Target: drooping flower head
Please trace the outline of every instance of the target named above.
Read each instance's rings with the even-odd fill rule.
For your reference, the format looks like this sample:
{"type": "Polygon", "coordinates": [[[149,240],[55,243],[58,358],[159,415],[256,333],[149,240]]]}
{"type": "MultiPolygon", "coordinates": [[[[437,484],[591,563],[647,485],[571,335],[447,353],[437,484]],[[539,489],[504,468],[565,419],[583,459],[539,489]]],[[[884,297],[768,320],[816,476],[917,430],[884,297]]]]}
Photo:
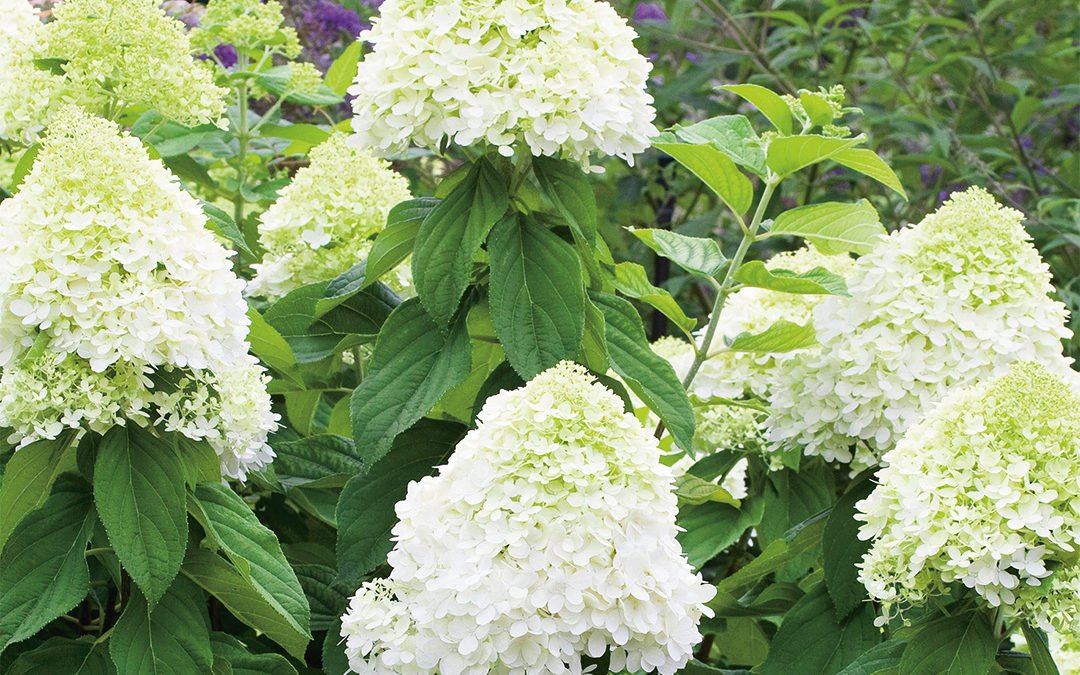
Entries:
{"type": "Polygon", "coordinates": [[[290,59],[299,55],[301,47],[295,28],[284,26],[284,17],[281,4],[275,0],[211,0],[200,19],[199,27],[192,32],[192,45],[197,52],[209,53],[222,44],[232,45],[236,50],[247,55],[252,55],[265,49],[274,49],[290,59]]]}
{"type": "Polygon", "coordinates": [[[0,140],[25,145],[32,144],[50,116],[57,89],[61,82],[60,78],[35,64],[33,51],[43,28],[33,7],[25,0],[0,0],[0,140]]]}
{"type": "Polygon", "coordinates": [[[908,429],[897,445],[883,457],[887,465],[878,473],[879,484],[869,498],[858,503],[861,538],[874,540],[861,565],[861,579],[873,597],[895,607],[924,604],[932,597],[949,593],[948,585],[957,581],[974,590],[991,606],[1002,606],[1046,629],[1077,638],[1080,610],[1080,507],[1075,494],[1080,481],[1080,402],[1074,373],[1069,383],[1036,362],[1014,363],[1005,374],[950,393],[918,423],[908,429]]]}
{"type": "Polygon", "coordinates": [[[974,187],[956,195],[916,226],[895,232],[870,253],[861,257],[847,283],[852,297],[830,297],[815,309],[814,324],[821,348],[803,352],[779,365],[771,382],[770,403],[774,412],[768,423],[770,440],[777,445],[802,445],[806,453],[844,462],[854,459],[857,466],[869,465],[894,445],[903,432],[952,387],[964,386],[1000,373],[1018,360],[1037,360],[1061,372],[1069,367],[1061,352],[1061,339],[1069,336],[1065,307],[1049,295],[1053,292],[1049,271],[1022,225],[1020,212],[1000,206],[989,193],[974,187]]]}
{"type": "MultiPolygon", "coordinates": [[[[691,387],[691,393],[704,400],[714,397],[737,398],[747,395],[764,397],[768,390],[770,376],[777,364],[792,357],[792,353],[757,353],[728,351],[721,339],[713,342],[711,354],[704,362],[691,387]]],[[[830,296],[824,295],[787,293],[747,286],[732,294],[723,308],[720,325],[725,337],[732,338],[744,332],[761,333],[778,321],[783,320],[805,325],[810,322],[814,308],[830,296]]],[[[771,271],[785,270],[797,273],[807,273],[819,268],[845,278],[855,266],[855,260],[847,255],[826,255],[809,246],[796,251],[780,253],[769,259],[764,266],[771,271]]],[[[676,370],[682,377],[688,372],[693,356],[673,360],[676,370]]]]}
{"type": "Polygon", "coordinates": [[[510,156],[515,144],[524,144],[532,155],[562,155],[585,164],[593,152],[620,157],[631,163],[634,154],[643,151],[656,131],[652,123],[655,113],[645,87],[651,65],[633,46],[634,32],[606,1],[591,0],[387,0],[372,29],[361,34],[374,48],[361,63],[351,94],[355,96],[353,126],[356,144],[384,155],[402,151],[412,144],[434,148],[450,142],[465,146],[484,141],[510,156]]]}
{"type": "Polygon", "coordinates": [[[243,282],[233,274],[229,252],[215,240],[198,203],[159,162],[148,157],[141,143],[109,122],[70,107],[61,112],[45,137],[34,165],[17,195],[0,203],[0,251],[6,263],[0,270],[0,367],[4,367],[0,425],[14,429],[13,441],[23,445],[39,438],[53,438],[64,427],[101,431],[126,420],[174,426],[190,437],[209,439],[230,475],[242,476],[246,468],[263,464],[271,456],[265,437],[275,426],[262,370],[248,353],[246,304],[242,297],[243,282]],[[190,393],[177,398],[176,388],[190,393]]]}
{"type": "Polygon", "coordinates": [[[68,0],[54,9],[54,20],[46,24],[34,52],[36,58],[56,61],[64,73],[63,98],[65,102],[75,102],[88,111],[100,113],[131,109],[154,108],[166,117],[185,124],[214,122],[223,112],[225,91],[214,84],[212,71],[192,59],[190,42],[184,24],[166,15],[155,0],[68,0]]]}
{"type": "MultiPolygon", "coordinates": [[[[410,198],[408,183],[404,177],[392,171],[389,164],[347,144],[345,135],[337,134],[313,149],[310,154],[310,165],[298,171],[291,184],[282,190],[279,199],[262,216],[259,228],[260,240],[266,252],[262,262],[253,266],[257,273],[246,291],[253,296],[279,297],[300,286],[333,278],[365,259],[371,249],[373,238],[385,226],[390,209],[398,203],[410,198]]],[[[400,292],[409,286],[408,264],[399,267],[398,278],[390,280],[390,285],[400,292]]]]}
{"type": "Polygon", "coordinates": [[[356,594],[342,624],[351,668],[358,673],[582,673],[582,656],[600,657],[610,648],[612,669],[672,674],[686,663],[700,637],[697,624],[713,591],[686,563],[675,537],[676,502],[670,469],[660,464],[657,440],[631,415],[624,413],[621,399],[589,377],[582,367],[565,362],[535,377],[526,387],[491,396],[480,413],[478,427],[464,438],[439,474],[410,485],[406,499],[397,505],[396,545],[387,560],[393,568],[389,579],[366,583],[356,594]]]}

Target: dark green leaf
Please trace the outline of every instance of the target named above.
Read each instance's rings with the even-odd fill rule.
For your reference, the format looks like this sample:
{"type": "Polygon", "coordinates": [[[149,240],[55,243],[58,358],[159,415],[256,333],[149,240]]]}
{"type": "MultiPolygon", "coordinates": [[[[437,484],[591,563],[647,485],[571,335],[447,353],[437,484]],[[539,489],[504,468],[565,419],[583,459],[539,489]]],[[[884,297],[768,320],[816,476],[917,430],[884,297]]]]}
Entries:
{"type": "Polygon", "coordinates": [[[248,335],[248,339],[252,352],[262,361],[275,370],[283,374],[290,375],[294,373],[296,365],[296,361],[291,347],[281,334],[268,323],[254,308],[250,308],[248,312],[250,323],[248,335]]]}
{"type": "Polygon", "coordinates": [[[606,325],[605,329],[609,354],[613,369],[626,380],[627,385],[662,419],[677,446],[685,448],[692,447],[695,425],[694,415],[682,384],[669,362],[652,351],[644,332],[639,315],[628,301],[606,293],[590,293],[590,298],[604,314],[606,325]]]}
{"type": "Polygon", "coordinates": [[[306,597],[294,572],[282,552],[276,535],[261,523],[244,500],[228,487],[220,484],[203,484],[196,489],[192,512],[215,547],[219,547],[253,589],[279,614],[286,620],[294,631],[309,637],[310,612],[306,597]]]}
{"type": "Polygon", "coordinates": [[[5,672],[5,675],[39,675],[43,673],[53,673],[65,675],[115,675],[116,671],[108,654],[106,642],[96,642],[93,637],[87,636],[76,640],[64,637],[52,637],[33,650],[20,654],[5,672]]]}
{"type": "Polygon", "coordinates": [[[544,226],[525,220],[509,217],[499,222],[490,234],[491,276],[489,291],[492,321],[510,363],[527,380],[563,360],[574,358],[580,350],[584,332],[585,299],[581,266],[573,247],[544,226]]]}
{"type": "Polygon", "coordinates": [[[148,606],[153,607],[173,581],[183,559],[188,537],[184,486],[185,464],[174,445],[133,424],[111,429],[101,441],[94,469],[94,499],[111,544],[124,567],[145,595],[148,606]]]}
{"type": "Polygon", "coordinates": [[[414,241],[424,220],[440,201],[430,198],[420,198],[399,203],[389,211],[386,227],[378,234],[367,258],[365,280],[365,284],[370,284],[395,267],[411,254],[414,241]]]}
{"type": "Polygon", "coordinates": [[[773,541],[751,562],[715,585],[723,593],[734,594],[784,567],[797,558],[821,546],[825,522],[824,516],[812,518],[789,531],[784,538],[773,541]]]}
{"type": "Polygon", "coordinates": [[[398,437],[389,453],[375,464],[367,474],[354,477],[345,487],[339,500],[336,519],[339,524],[337,546],[339,577],[356,586],[362,577],[383,563],[392,546],[390,531],[397,521],[394,506],[405,497],[409,483],[432,474],[448,457],[463,434],[463,427],[456,424],[424,420],[398,437]]]}
{"type": "Polygon", "coordinates": [[[902,655],[907,645],[907,641],[899,640],[888,640],[877,645],[862,654],[843,669],[836,675],[884,675],[888,673],[894,673],[899,666],[902,655]]]}
{"type": "Polygon", "coordinates": [[[42,506],[25,517],[12,533],[0,559],[0,652],[15,643],[29,638],[50,622],[76,605],[86,596],[89,584],[89,574],[84,554],[95,522],[90,495],[84,484],[73,482],[60,482],[42,506]]]}
{"type": "Polygon", "coordinates": [[[1037,675],[1059,675],[1059,670],[1051,653],[1046,633],[1026,622],[1022,624],[1022,631],[1030,651],[1034,668],[1037,675]]]}
{"type": "Polygon", "coordinates": [[[411,426],[431,409],[444,393],[467,377],[471,368],[471,354],[466,326],[460,321],[450,328],[450,335],[445,335],[414,298],[399,306],[386,322],[377,343],[367,376],[353,393],[351,406],[354,440],[369,466],[381,458],[390,448],[396,436],[411,426]]]}
{"type": "Polygon", "coordinates": [[[938,619],[923,627],[909,642],[900,662],[900,675],[986,675],[994,663],[998,642],[995,638],[991,624],[981,612],[974,611],[938,619]]]}
{"type": "Polygon", "coordinates": [[[141,592],[134,594],[114,628],[109,643],[109,651],[119,675],[190,675],[209,672],[213,661],[210,641],[209,622],[203,593],[184,578],[178,578],[152,609],[141,592]]]}
{"type": "Polygon", "coordinates": [[[60,434],[55,440],[39,440],[15,452],[4,468],[3,481],[0,485],[0,553],[4,550],[5,544],[13,531],[25,516],[41,506],[46,500],[58,476],[65,472],[74,470],[76,456],[73,432],[60,434]]]}
{"type": "Polygon", "coordinates": [[[426,216],[417,233],[413,251],[412,266],[415,287],[425,308],[439,327],[446,327],[456,312],[469,281],[474,256],[479,252],[489,232],[508,209],[509,200],[503,178],[487,160],[481,159],[472,166],[464,180],[426,216]]]}
{"type": "Polygon", "coordinates": [[[660,256],[667,258],[689,272],[712,278],[723,269],[727,261],[715,240],[682,235],[662,229],[639,229],[633,228],[628,230],[660,256]]]}
{"type": "Polygon", "coordinates": [[[532,159],[533,170],[544,192],[570,227],[576,238],[590,247],[595,246],[597,235],[597,210],[595,197],[586,176],[579,166],[573,162],[540,156],[532,159]]]}
{"type": "Polygon", "coordinates": [[[757,525],[760,521],[763,513],[763,501],[759,499],[746,500],[740,509],[725,504],[713,503],[680,506],[678,522],[683,531],[677,535],[690,564],[697,570],[718,554],[736,542],[746,530],[757,525]]]}
{"type": "Polygon", "coordinates": [[[844,278],[831,272],[823,267],[816,267],[810,271],[799,273],[784,269],[769,269],[760,261],[755,260],[743,264],[734,274],[734,280],[744,285],[793,294],[826,294],[847,296],[849,294],[844,278]]]}
{"type": "Polygon", "coordinates": [[[37,155],[41,148],[40,144],[36,143],[29,146],[21,155],[13,171],[11,181],[11,189],[16,192],[23,180],[33,167],[37,155]]]}
{"type": "Polygon", "coordinates": [[[874,611],[872,605],[866,603],[848,619],[838,623],[829,595],[823,585],[819,584],[787,612],[771,644],[768,656],[761,669],[761,675],[834,675],[866,651],[880,642],[880,632],[874,625],[874,611]]]}
{"type": "Polygon", "coordinates": [[[364,464],[351,438],[327,434],[323,434],[285,441],[270,441],[276,455],[273,466],[281,485],[287,488],[303,485],[309,487],[341,487],[352,476],[364,471],[364,464]]]}
{"type": "Polygon", "coordinates": [[[245,645],[233,636],[220,632],[214,632],[211,637],[211,645],[214,656],[222,659],[231,666],[232,675],[297,675],[297,671],[288,660],[279,654],[267,653],[256,654],[249,651],[245,645]]]}
{"type": "Polygon", "coordinates": [[[340,580],[335,569],[320,564],[296,564],[294,569],[308,599],[311,610],[311,627],[313,631],[327,630],[341,616],[355,588],[348,585],[340,580]]]}
{"type": "Polygon", "coordinates": [[[870,547],[870,541],[863,541],[858,536],[860,523],[854,519],[856,503],[870,495],[874,487],[874,481],[867,475],[850,487],[833,508],[827,522],[823,540],[825,583],[838,613],[837,618],[841,620],[866,600],[868,592],[859,580],[857,565],[870,547]]]}

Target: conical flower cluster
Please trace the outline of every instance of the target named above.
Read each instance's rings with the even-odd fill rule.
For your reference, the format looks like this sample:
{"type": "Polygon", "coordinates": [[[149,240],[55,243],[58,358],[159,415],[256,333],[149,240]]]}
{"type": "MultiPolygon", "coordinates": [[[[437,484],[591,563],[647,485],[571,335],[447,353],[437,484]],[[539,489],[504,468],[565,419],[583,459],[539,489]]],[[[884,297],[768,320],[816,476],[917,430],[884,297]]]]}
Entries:
{"type": "Polygon", "coordinates": [[[911,605],[925,605],[932,597],[950,594],[949,585],[958,582],[976,591],[992,607],[1002,606],[1045,629],[1075,641],[1080,635],[1080,558],[1080,505],[1076,499],[1080,479],[1080,402],[1074,374],[1069,384],[1036,362],[1015,363],[1004,375],[951,393],[883,457],[887,465],[878,475],[879,484],[869,498],[858,503],[861,538],[874,540],[861,565],[861,579],[873,597],[896,609],[911,605]]]}
{"type": "MultiPolygon", "coordinates": [[[[371,250],[374,236],[385,227],[390,208],[411,197],[407,180],[393,171],[387,163],[347,144],[345,135],[337,134],[313,149],[310,155],[310,165],[300,170],[275,203],[263,214],[259,228],[260,240],[266,252],[261,263],[254,265],[257,274],[246,289],[250,295],[277,298],[300,286],[333,278],[365,259],[371,250]]],[[[401,265],[389,284],[395,291],[403,291],[412,285],[408,265],[401,265]]]]}
{"type": "Polygon", "coordinates": [[[185,192],[159,161],[150,160],[141,144],[111,123],[70,107],[60,113],[46,137],[32,169],[17,195],[0,203],[0,254],[6,262],[0,269],[0,367],[4,368],[0,399],[0,425],[14,429],[13,441],[23,445],[40,438],[52,438],[65,427],[101,431],[129,420],[142,424],[159,422],[190,437],[207,439],[219,454],[226,474],[238,477],[272,457],[265,437],[276,425],[265,388],[266,375],[248,351],[246,306],[242,297],[243,282],[233,274],[229,252],[217,242],[197,201],[185,192]]]}
{"type": "Polygon", "coordinates": [[[974,188],[957,194],[917,226],[894,232],[870,253],[861,257],[848,280],[851,297],[829,297],[814,311],[814,324],[821,346],[778,364],[770,389],[769,439],[775,444],[805,446],[805,453],[864,466],[873,464],[896,443],[900,436],[949,390],[1002,373],[1012,362],[1036,360],[1061,373],[1069,368],[1059,341],[1068,336],[1065,305],[1052,298],[1051,275],[1021,223],[1021,213],[1001,206],[985,190],[974,188]]]}
{"type": "Polygon", "coordinates": [[[465,146],[484,141],[510,156],[516,144],[524,144],[532,155],[562,155],[586,164],[594,152],[620,157],[631,163],[633,155],[646,149],[654,134],[652,98],[645,91],[651,64],[633,47],[635,33],[608,3],[596,0],[386,0],[372,29],[360,35],[373,44],[373,51],[361,62],[353,89],[355,142],[382,155],[403,151],[411,144],[435,148],[450,142],[465,146]]]}
{"type": "Polygon", "coordinates": [[[28,0],[0,0],[0,140],[25,145],[31,144],[45,125],[61,82],[60,78],[35,64],[33,51],[44,28],[28,0]]]}
{"type": "Polygon", "coordinates": [[[657,440],[631,415],[624,412],[620,398],[593,380],[582,367],[564,362],[532,379],[525,387],[491,396],[480,413],[478,427],[464,438],[439,474],[410,485],[406,499],[397,505],[396,545],[387,559],[393,569],[390,578],[367,583],[356,593],[342,623],[351,668],[358,673],[441,673],[445,675],[582,673],[582,657],[600,657],[610,648],[612,669],[672,674],[687,663],[700,636],[697,625],[714,590],[691,571],[675,538],[677,501],[673,493],[671,471],[660,463],[657,440]]]}

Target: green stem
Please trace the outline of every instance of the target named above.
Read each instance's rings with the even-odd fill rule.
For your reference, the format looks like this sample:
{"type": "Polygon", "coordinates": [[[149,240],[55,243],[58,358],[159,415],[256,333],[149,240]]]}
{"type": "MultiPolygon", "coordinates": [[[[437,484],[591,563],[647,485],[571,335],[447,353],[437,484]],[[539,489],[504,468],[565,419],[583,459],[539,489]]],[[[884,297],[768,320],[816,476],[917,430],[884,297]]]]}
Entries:
{"type": "Polygon", "coordinates": [[[712,344],[716,337],[720,316],[728,298],[734,290],[735,285],[734,276],[737,269],[741,266],[750,246],[754,241],[777,184],[778,183],[770,181],[766,183],[751,222],[744,232],[738,248],[729,262],[725,275],[717,290],[708,325],[700,343],[696,348],[695,358],[683,382],[684,388],[689,389],[704,362],[708,357],[712,344]]]}
{"type": "MultiPolygon", "coordinates": [[[[233,199],[234,209],[234,220],[239,228],[244,231],[243,223],[245,202],[243,195],[243,187],[246,180],[246,157],[250,137],[248,125],[248,84],[246,79],[241,79],[236,88],[238,109],[238,127],[236,134],[238,143],[237,162],[237,190],[233,199]]],[[[248,64],[245,58],[241,58],[240,70],[246,70],[248,64]]]]}

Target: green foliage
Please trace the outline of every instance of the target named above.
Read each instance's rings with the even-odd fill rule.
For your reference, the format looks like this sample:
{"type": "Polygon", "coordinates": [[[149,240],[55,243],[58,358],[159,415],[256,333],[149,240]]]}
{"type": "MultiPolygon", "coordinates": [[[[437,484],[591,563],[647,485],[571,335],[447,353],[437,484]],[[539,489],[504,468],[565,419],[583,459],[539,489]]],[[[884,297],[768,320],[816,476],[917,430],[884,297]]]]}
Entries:
{"type": "Polygon", "coordinates": [[[202,592],[181,578],[151,607],[142,594],[137,592],[114,627],[109,643],[109,651],[119,675],[157,675],[204,672],[209,672],[213,659],[209,637],[210,627],[202,592]]]}

